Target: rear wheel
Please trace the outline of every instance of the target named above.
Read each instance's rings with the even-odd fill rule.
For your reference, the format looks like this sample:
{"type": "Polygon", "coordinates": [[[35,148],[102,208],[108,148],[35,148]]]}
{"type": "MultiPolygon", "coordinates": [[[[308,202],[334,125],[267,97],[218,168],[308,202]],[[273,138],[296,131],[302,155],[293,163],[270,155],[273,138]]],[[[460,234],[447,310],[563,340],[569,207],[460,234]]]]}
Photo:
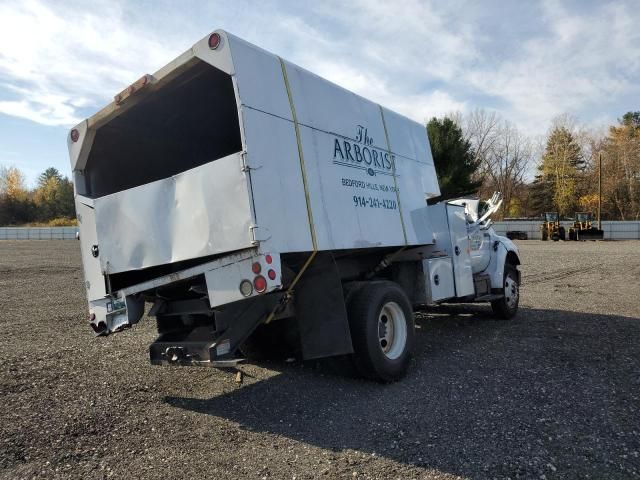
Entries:
{"type": "Polygon", "coordinates": [[[354,363],[359,373],[368,378],[386,382],[398,380],[406,373],[411,359],[415,335],[412,309],[406,294],[397,284],[387,281],[377,281],[363,285],[351,295],[348,305],[349,321],[354,352],[354,363]]]}
{"type": "Polygon", "coordinates": [[[506,262],[503,277],[503,298],[492,302],[491,305],[494,313],[498,318],[505,319],[511,319],[516,315],[519,303],[519,277],[518,272],[515,266],[506,262]]]}

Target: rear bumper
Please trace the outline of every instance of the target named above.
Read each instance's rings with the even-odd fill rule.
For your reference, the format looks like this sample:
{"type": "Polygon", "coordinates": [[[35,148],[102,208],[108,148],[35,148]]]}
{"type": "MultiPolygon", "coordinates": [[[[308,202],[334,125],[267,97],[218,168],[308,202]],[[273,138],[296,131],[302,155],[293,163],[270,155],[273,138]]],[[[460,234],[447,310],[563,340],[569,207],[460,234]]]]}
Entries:
{"type": "MultiPolygon", "coordinates": [[[[96,335],[106,335],[120,331],[138,322],[144,313],[144,302],[139,294],[143,293],[148,297],[153,297],[156,289],[186,281],[203,275],[206,286],[206,306],[212,310],[221,306],[277,291],[282,288],[282,271],[279,253],[260,253],[255,249],[248,249],[187,269],[147,281],[118,291],[107,297],[90,301],[90,324],[96,335]],[[240,287],[243,282],[250,285],[250,289],[240,287]]],[[[176,314],[183,314],[195,313],[184,310],[176,314]]]]}

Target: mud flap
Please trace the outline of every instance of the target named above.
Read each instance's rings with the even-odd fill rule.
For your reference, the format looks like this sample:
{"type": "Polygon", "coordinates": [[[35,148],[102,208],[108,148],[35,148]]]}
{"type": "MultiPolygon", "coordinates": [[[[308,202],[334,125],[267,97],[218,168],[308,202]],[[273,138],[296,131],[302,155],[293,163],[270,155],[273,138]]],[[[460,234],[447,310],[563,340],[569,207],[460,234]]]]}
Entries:
{"type": "Polygon", "coordinates": [[[326,253],[319,253],[309,268],[304,274],[295,289],[295,309],[300,335],[303,358],[306,360],[353,353],[352,344],[342,286],[338,270],[332,254],[326,253]]]}

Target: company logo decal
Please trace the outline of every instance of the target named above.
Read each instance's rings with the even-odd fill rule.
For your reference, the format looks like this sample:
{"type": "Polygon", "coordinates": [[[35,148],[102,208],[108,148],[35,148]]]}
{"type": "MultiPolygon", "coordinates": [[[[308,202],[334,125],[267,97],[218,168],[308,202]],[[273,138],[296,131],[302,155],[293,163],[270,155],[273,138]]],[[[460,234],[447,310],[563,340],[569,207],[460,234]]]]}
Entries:
{"type": "Polygon", "coordinates": [[[381,150],[373,146],[373,138],[369,136],[367,128],[361,125],[357,125],[355,140],[340,138],[335,138],[334,142],[333,163],[366,171],[370,176],[374,176],[378,174],[387,175],[393,175],[393,165],[394,157],[387,151],[381,150]]]}

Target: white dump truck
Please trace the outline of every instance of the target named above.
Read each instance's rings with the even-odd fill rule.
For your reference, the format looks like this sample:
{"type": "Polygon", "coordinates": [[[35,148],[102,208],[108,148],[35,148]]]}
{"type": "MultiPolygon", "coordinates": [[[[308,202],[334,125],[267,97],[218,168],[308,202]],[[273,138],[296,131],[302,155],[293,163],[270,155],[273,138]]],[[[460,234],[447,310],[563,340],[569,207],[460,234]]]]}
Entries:
{"type": "Polygon", "coordinates": [[[490,302],[497,317],[511,318],[518,308],[520,278],[518,249],[511,241],[494,233],[488,216],[500,206],[499,194],[484,203],[468,198],[428,205],[440,192],[425,127],[357,95],[222,30],[216,30],[153,75],[146,75],[116,96],[113,102],[69,131],[68,144],[75,185],[75,197],[90,323],[97,336],[125,330],[140,321],[148,303],[160,336],[149,348],[153,364],[233,366],[249,353],[292,346],[303,359],[350,355],[362,376],[383,381],[396,380],[406,372],[414,346],[413,309],[445,302],[490,302]]]}

